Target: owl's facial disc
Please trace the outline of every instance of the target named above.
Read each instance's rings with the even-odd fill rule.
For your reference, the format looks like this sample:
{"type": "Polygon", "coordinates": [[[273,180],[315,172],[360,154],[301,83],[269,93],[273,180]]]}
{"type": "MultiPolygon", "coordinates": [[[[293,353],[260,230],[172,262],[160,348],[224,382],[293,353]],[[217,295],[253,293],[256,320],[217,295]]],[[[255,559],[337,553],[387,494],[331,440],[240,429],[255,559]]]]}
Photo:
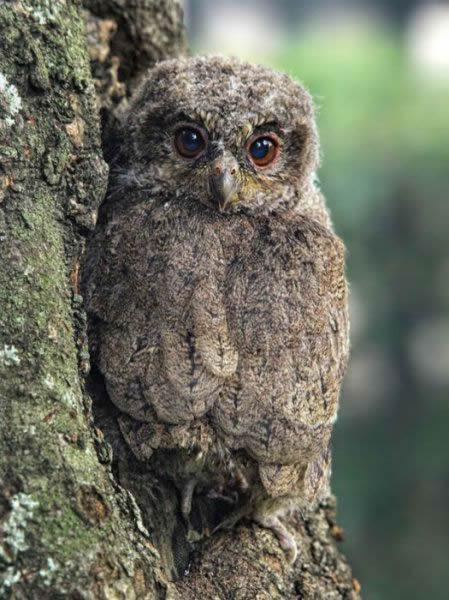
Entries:
{"type": "Polygon", "coordinates": [[[280,136],[275,131],[276,124],[270,123],[264,124],[259,121],[252,126],[247,125],[233,138],[226,138],[222,131],[217,130],[213,121],[208,122],[207,115],[198,117],[193,112],[193,116],[186,116],[175,125],[172,141],[175,152],[184,164],[189,183],[189,192],[203,203],[224,213],[250,206],[255,202],[260,202],[261,194],[266,194],[271,182],[272,175],[277,173],[277,167],[272,171],[280,156],[282,143],[280,136]]]}

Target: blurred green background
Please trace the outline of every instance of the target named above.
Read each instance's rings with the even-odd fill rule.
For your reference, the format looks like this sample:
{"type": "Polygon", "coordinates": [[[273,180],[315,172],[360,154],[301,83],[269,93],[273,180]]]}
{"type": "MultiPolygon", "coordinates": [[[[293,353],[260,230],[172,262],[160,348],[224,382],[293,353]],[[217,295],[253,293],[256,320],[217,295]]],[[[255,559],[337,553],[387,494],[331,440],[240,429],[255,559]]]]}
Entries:
{"type": "Polygon", "coordinates": [[[292,74],[312,91],[317,105],[323,155],[320,179],[338,231],[348,247],[347,265],[351,288],[352,354],[334,438],[334,465],[333,488],[339,499],[339,519],[346,532],[343,547],[361,584],[365,599],[449,599],[449,3],[410,1],[274,1],[264,0],[219,2],[192,0],[184,2],[193,52],[221,52],[268,64],[292,74]]]}

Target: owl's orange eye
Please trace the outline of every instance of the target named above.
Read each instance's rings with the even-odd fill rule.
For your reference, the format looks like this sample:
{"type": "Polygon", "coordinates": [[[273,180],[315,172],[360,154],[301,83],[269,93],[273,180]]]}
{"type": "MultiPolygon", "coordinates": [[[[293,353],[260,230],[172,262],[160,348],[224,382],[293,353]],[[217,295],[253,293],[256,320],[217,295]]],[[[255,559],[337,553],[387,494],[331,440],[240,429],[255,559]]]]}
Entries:
{"type": "Polygon", "coordinates": [[[200,155],[205,148],[206,144],[205,138],[203,132],[198,128],[188,126],[184,126],[176,131],[174,142],[177,150],[180,155],[186,158],[194,158],[200,155]]]}
{"type": "Polygon", "coordinates": [[[258,167],[266,167],[275,161],[279,154],[279,141],[276,135],[270,133],[250,138],[248,145],[248,153],[251,161],[258,167]]]}

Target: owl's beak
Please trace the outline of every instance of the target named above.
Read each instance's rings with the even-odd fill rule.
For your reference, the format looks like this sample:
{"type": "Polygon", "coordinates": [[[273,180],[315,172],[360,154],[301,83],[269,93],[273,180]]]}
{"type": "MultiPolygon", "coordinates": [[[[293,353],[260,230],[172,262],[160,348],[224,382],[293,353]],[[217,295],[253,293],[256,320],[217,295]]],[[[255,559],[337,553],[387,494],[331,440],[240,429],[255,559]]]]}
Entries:
{"type": "Polygon", "coordinates": [[[237,177],[239,168],[237,161],[232,155],[228,153],[214,160],[212,165],[212,169],[210,177],[210,189],[213,200],[221,212],[225,211],[232,203],[233,198],[236,194],[238,190],[238,181],[237,177]]]}

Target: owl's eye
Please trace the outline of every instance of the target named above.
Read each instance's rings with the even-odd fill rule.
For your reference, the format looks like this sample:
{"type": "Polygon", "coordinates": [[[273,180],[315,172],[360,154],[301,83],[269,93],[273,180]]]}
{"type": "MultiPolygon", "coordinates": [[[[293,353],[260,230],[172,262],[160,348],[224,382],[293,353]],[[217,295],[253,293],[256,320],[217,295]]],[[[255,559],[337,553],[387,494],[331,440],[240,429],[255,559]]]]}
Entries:
{"type": "Polygon", "coordinates": [[[257,167],[266,167],[275,161],[279,154],[279,142],[277,136],[271,134],[269,135],[261,135],[255,138],[251,138],[248,145],[248,152],[251,160],[257,167]]]}
{"type": "Polygon", "coordinates": [[[175,138],[175,147],[180,155],[186,158],[194,158],[200,155],[205,148],[206,144],[205,138],[203,132],[197,128],[184,126],[176,131],[175,138]]]}

